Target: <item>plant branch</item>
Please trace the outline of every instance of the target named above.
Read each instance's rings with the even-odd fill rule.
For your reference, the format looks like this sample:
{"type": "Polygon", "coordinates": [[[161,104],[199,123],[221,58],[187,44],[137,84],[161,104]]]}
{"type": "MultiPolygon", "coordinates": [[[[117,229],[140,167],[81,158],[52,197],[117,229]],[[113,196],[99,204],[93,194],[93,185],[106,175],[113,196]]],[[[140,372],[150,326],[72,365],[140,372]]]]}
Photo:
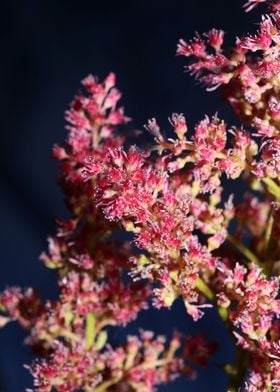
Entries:
{"type": "Polygon", "coordinates": [[[260,267],[262,266],[260,261],[256,255],[248,248],[243,244],[242,243],[237,241],[231,234],[228,234],[227,239],[230,243],[236,247],[247,259],[251,261],[255,264],[260,267]]]}
{"type": "Polygon", "coordinates": [[[280,186],[278,186],[274,180],[270,178],[263,178],[262,180],[266,185],[270,194],[271,194],[276,197],[276,201],[280,202],[280,186]]]}
{"type": "Polygon", "coordinates": [[[222,319],[222,320],[226,322],[228,319],[228,310],[218,305],[217,302],[216,295],[211,289],[201,278],[197,278],[196,282],[196,286],[205,296],[208,299],[215,304],[216,307],[219,314],[222,319]]]}

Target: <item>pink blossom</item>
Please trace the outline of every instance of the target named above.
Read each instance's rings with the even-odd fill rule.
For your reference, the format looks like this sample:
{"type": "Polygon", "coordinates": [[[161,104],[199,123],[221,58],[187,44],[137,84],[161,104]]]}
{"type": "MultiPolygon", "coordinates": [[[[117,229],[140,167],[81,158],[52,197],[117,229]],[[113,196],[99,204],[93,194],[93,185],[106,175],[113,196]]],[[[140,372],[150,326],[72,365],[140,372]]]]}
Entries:
{"type": "MultiPolygon", "coordinates": [[[[125,326],[150,306],[170,308],[179,297],[183,300],[187,314],[196,321],[207,314],[207,309],[214,306],[237,344],[236,362],[223,366],[229,377],[229,389],[263,392],[280,390],[280,301],[279,297],[280,173],[280,150],[279,63],[280,47],[279,18],[280,0],[267,1],[270,14],[262,17],[258,33],[238,38],[232,51],[222,50],[224,31],[213,29],[187,42],[181,39],[177,47],[177,54],[191,59],[186,69],[211,91],[221,86],[225,98],[243,124],[239,127],[229,127],[217,116],[205,117],[191,131],[183,114],[174,113],[168,118],[172,133],[170,139],[153,117],[144,126],[153,137],[153,144],[142,149],[130,144],[118,126],[127,124],[129,120],[119,103],[121,94],[115,85],[115,75],[111,72],[102,83],[91,74],[82,81],[83,91],[76,96],[66,113],[67,139],[65,147],[55,146],[52,153],[60,163],[60,182],[72,218],[57,222],[57,233],[48,239],[48,249],[40,257],[46,267],[56,269],[58,293],[54,300],[42,300],[34,289],[7,288],[0,296],[0,327],[16,319],[28,332],[26,342],[38,350],[44,358],[35,361],[29,368],[34,378],[34,391],[46,392],[94,391],[123,391],[153,392],[158,385],[169,382],[181,374],[194,378],[195,372],[191,365],[207,366],[216,346],[201,335],[192,336],[176,333],[169,339],[149,331],[140,331],[139,335],[128,336],[122,343],[110,346],[108,336],[115,327],[125,326]],[[226,196],[229,181],[234,195],[226,196]],[[242,183],[246,193],[235,183],[237,179],[242,183]],[[130,241],[124,238],[123,233],[130,233],[130,241]]],[[[244,7],[248,11],[265,0],[248,0],[244,7]]]]}

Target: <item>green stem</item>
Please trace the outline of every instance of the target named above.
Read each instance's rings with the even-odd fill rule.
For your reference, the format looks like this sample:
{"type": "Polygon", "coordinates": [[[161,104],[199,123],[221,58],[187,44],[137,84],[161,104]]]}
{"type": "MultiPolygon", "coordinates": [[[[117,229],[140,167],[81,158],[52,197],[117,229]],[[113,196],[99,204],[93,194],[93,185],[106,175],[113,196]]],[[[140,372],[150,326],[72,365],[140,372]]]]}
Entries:
{"type": "Polygon", "coordinates": [[[274,220],[272,212],[271,212],[268,220],[266,229],[265,233],[264,252],[264,256],[266,261],[264,267],[264,272],[268,278],[269,277],[270,277],[272,272],[274,260],[272,255],[271,252],[271,247],[273,247],[273,240],[271,236],[272,231],[274,222],[274,220]]]}
{"type": "MultiPolygon", "coordinates": [[[[229,382],[227,392],[238,392],[246,373],[249,358],[248,353],[239,347],[238,346],[235,360],[233,364],[229,364],[223,367],[225,371],[229,376],[229,382]]],[[[234,327],[229,319],[229,315],[227,309],[218,306],[217,304],[216,297],[214,293],[201,278],[197,278],[196,282],[196,286],[203,294],[217,306],[217,309],[222,319],[231,332],[233,331],[234,327]]]]}
{"type": "Polygon", "coordinates": [[[271,236],[273,225],[273,221],[274,221],[272,212],[271,212],[268,220],[266,229],[265,234],[265,250],[267,251],[269,247],[270,239],[271,241],[271,236]]]}
{"type": "Polygon", "coordinates": [[[223,321],[225,321],[225,323],[228,319],[228,313],[227,309],[217,305],[217,301],[215,293],[212,291],[202,279],[198,277],[196,281],[196,286],[205,296],[208,299],[215,304],[218,312],[223,321]]]}
{"type": "Polygon", "coordinates": [[[109,326],[113,326],[116,325],[116,321],[113,319],[108,318],[104,318],[103,320],[97,322],[96,325],[96,331],[100,331],[101,330],[105,327],[111,325],[109,326]]]}
{"type": "Polygon", "coordinates": [[[109,387],[117,383],[120,379],[120,377],[117,377],[110,380],[106,381],[98,386],[92,390],[88,390],[85,392],[106,392],[109,387]]]}
{"type": "Polygon", "coordinates": [[[267,186],[269,193],[271,193],[274,197],[275,195],[276,201],[280,202],[280,186],[278,186],[274,180],[270,178],[263,178],[262,180],[267,186]]]}
{"type": "Polygon", "coordinates": [[[214,293],[206,284],[202,279],[198,277],[196,281],[196,287],[204,294],[206,298],[213,302],[216,300],[216,297],[214,293]]]}
{"type": "Polygon", "coordinates": [[[257,256],[248,248],[243,244],[242,243],[237,241],[231,234],[228,234],[227,239],[230,243],[236,247],[247,259],[251,261],[258,266],[261,267],[261,263],[257,256]]]}
{"type": "Polygon", "coordinates": [[[80,338],[79,337],[69,330],[65,329],[64,328],[61,332],[61,336],[62,336],[69,339],[70,340],[74,340],[72,341],[79,342],[80,340],[80,338]]]}
{"type": "Polygon", "coordinates": [[[86,337],[85,345],[85,349],[88,350],[92,347],[94,342],[95,336],[95,332],[96,319],[94,314],[92,313],[88,313],[86,317],[86,324],[85,339],[86,337]]]}
{"type": "Polygon", "coordinates": [[[238,392],[246,374],[246,372],[248,368],[249,357],[248,353],[239,347],[237,347],[237,351],[234,363],[229,365],[225,365],[224,369],[229,375],[229,380],[227,392],[238,392]]]}
{"type": "Polygon", "coordinates": [[[149,362],[144,362],[144,363],[137,366],[132,369],[134,370],[146,370],[156,368],[156,367],[165,365],[169,363],[171,359],[169,358],[163,358],[165,359],[161,359],[149,362]]]}

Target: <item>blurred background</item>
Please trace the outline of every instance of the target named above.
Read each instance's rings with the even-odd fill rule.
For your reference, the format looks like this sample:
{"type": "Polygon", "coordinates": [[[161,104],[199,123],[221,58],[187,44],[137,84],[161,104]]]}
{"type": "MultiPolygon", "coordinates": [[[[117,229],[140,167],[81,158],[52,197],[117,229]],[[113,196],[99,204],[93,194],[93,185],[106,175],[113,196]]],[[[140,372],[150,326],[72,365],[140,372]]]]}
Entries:
{"type": "MultiPolygon", "coordinates": [[[[91,73],[103,79],[110,70],[117,74],[118,87],[123,93],[122,102],[136,129],[141,129],[148,118],[156,117],[164,129],[168,127],[168,117],[173,112],[184,113],[191,127],[206,114],[213,115],[216,111],[231,125],[235,120],[229,108],[221,103],[218,92],[208,93],[195,83],[193,79],[183,71],[184,58],[174,56],[178,38],[191,39],[195,31],[204,32],[213,27],[224,29],[227,33],[225,42],[232,44],[236,36],[255,29],[259,10],[247,15],[242,11],[243,0],[144,0],[125,2],[121,1],[27,0],[10,0],[1,5],[0,27],[1,57],[1,87],[0,91],[1,109],[1,180],[2,190],[0,196],[1,220],[1,263],[0,290],[13,285],[38,287],[45,298],[55,298],[56,292],[54,274],[43,267],[37,257],[46,247],[46,237],[55,231],[54,218],[67,217],[62,195],[56,181],[56,165],[51,156],[51,150],[54,143],[63,143],[66,134],[64,130],[64,112],[79,87],[80,80],[91,73]]],[[[175,328],[186,333],[201,331],[221,344],[208,370],[199,370],[198,381],[191,381],[183,378],[166,387],[160,387],[159,391],[225,392],[227,379],[217,365],[232,360],[234,351],[230,338],[224,330],[221,322],[213,310],[207,310],[208,316],[194,324],[186,314],[183,306],[178,300],[171,312],[154,310],[141,314],[139,320],[131,325],[129,330],[134,332],[140,327],[154,330],[158,333],[165,333],[175,328]]],[[[0,392],[19,392],[32,385],[32,380],[23,364],[29,364],[33,357],[29,347],[22,345],[26,333],[12,323],[0,331],[0,392]]],[[[114,331],[116,340],[124,336],[124,331],[114,331]]]]}

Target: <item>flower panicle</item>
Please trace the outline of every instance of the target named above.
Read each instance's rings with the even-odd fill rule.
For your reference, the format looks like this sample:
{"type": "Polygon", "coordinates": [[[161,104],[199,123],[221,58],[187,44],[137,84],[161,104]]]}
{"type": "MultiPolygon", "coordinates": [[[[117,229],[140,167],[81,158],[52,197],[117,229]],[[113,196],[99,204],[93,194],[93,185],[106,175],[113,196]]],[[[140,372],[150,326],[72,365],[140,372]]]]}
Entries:
{"type": "MultiPolygon", "coordinates": [[[[212,29],[188,42],[180,39],[176,53],[189,59],[187,70],[211,90],[221,87],[225,98],[244,125],[240,127],[230,127],[216,115],[204,118],[191,130],[183,113],[174,113],[168,118],[172,133],[163,131],[154,117],[144,126],[154,139],[153,146],[141,149],[129,143],[129,139],[122,130],[129,120],[119,102],[122,96],[116,86],[115,74],[111,73],[101,82],[91,74],[82,81],[82,88],[65,113],[67,134],[66,146],[54,146],[53,154],[60,163],[59,180],[72,218],[57,222],[57,233],[48,238],[48,249],[39,257],[45,266],[56,270],[58,285],[57,299],[44,301],[34,289],[7,288],[0,296],[0,326],[16,320],[29,332],[25,341],[45,356],[28,367],[34,378],[34,392],[70,392],[76,390],[101,392],[133,390],[141,392],[152,392],[161,384],[169,382],[179,375],[195,376],[194,366],[207,366],[217,346],[201,335],[191,336],[175,333],[168,339],[148,331],[140,331],[139,335],[127,336],[124,342],[113,344],[110,334],[114,327],[125,327],[143,311],[150,307],[170,309],[178,298],[182,298],[187,314],[197,321],[213,306],[236,340],[237,354],[235,363],[223,366],[229,377],[229,390],[237,390],[237,385],[248,391],[266,392],[280,389],[280,302],[279,298],[280,210],[280,108],[279,104],[280,6],[279,0],[266,1],[270,13],[263,16],[256,34],[238,38],[234,47],[229,53],[224,47],[224,31],[212,29]],[[240,181],[250,191],[245,193],[236,189],[228,197],[226,184],[240,181]]],[[[265,0],[248,0],[244,7],[247,12],[265,0]]]]}

